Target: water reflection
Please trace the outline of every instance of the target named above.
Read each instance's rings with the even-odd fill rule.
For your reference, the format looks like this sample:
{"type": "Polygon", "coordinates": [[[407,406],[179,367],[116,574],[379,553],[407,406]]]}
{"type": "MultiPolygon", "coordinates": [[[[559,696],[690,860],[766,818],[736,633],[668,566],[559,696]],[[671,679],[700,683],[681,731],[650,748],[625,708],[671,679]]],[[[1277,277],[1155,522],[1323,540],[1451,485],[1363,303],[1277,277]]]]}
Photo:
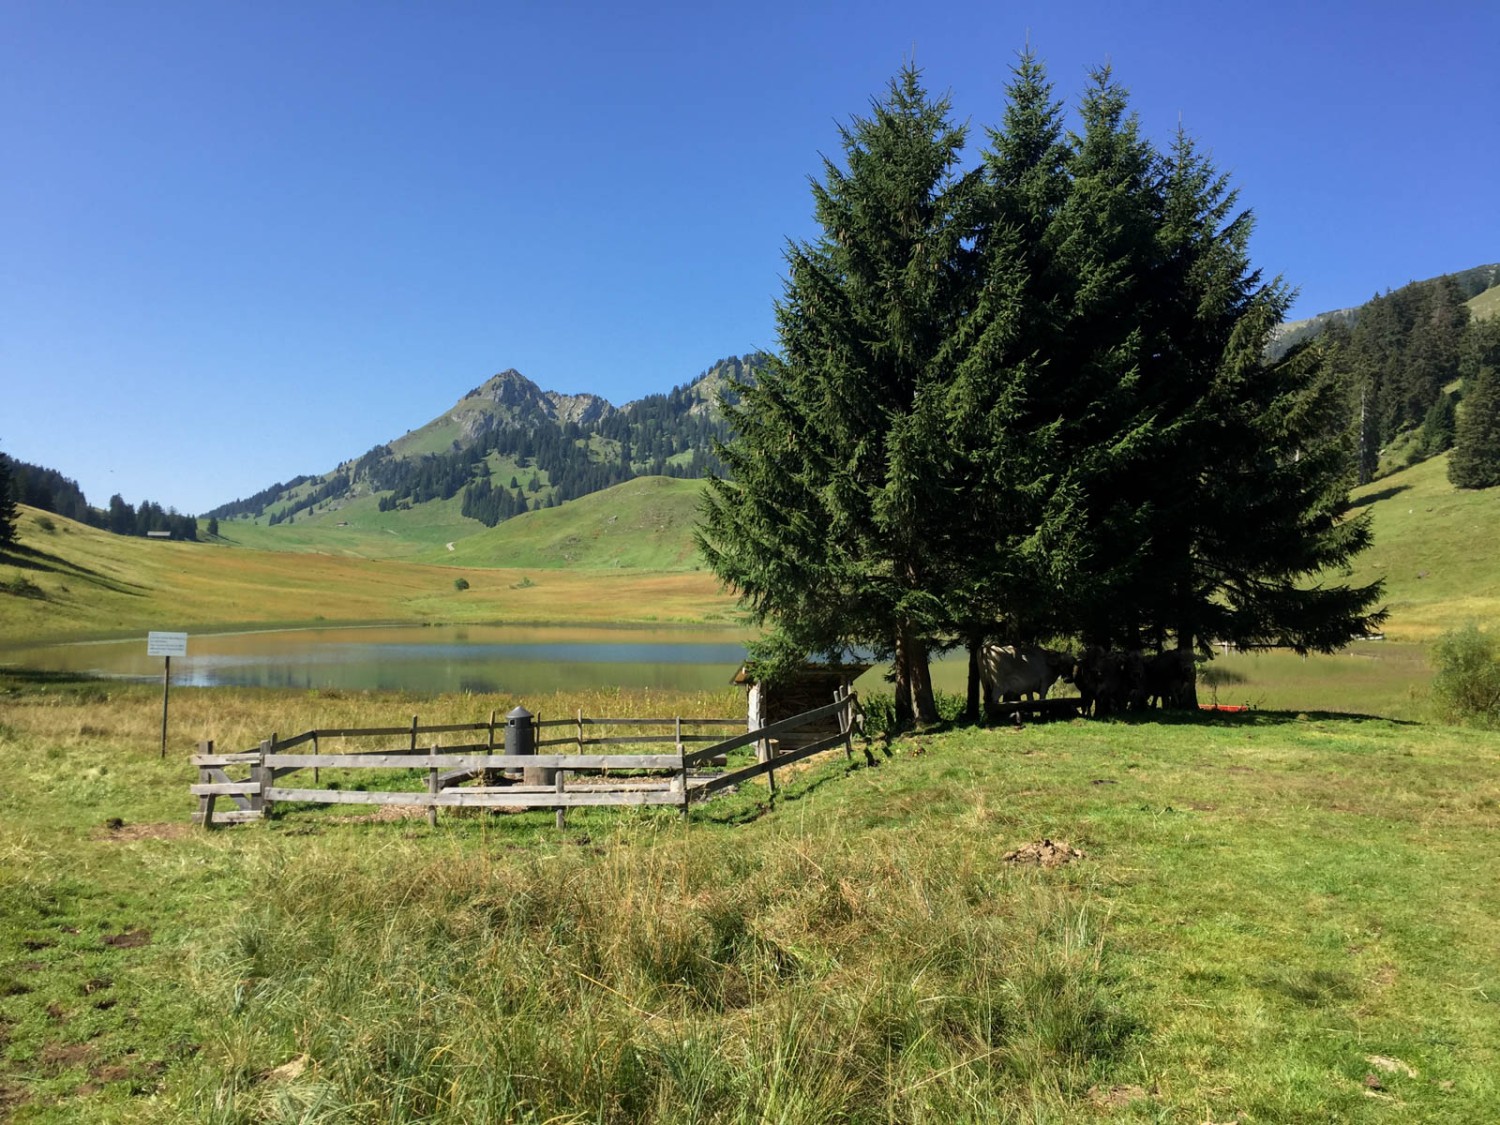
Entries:
{"type": "MultiPolygon", "coordinates": [[[[363,629],[328,629],[191,636],[188,656],[172,660],[173,683],[185,686],[250,686],[293,689],[393,690],[533,693],[570,688],[639,688],[698,690],[724,687],[744,657],[746,636],[740,630],[474,626],[457,627],[386,627],[363,629]]],[[[134,640],[0,648],[0,662],[51,671],[79,672],[128,679],[150,680],[161,677],[162,659],[146,656],[145,637],[134,640]]]]}

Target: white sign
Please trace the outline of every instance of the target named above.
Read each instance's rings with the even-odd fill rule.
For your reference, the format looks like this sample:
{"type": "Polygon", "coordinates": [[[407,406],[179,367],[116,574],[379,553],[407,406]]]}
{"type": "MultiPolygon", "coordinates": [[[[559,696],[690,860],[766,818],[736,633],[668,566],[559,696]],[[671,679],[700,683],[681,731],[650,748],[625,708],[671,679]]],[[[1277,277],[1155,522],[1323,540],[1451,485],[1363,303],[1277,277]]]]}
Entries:
{"type": "Polygon", "coordinates": [[[166,657],[187,655],[188,634],[173,632],[149,632],[148,637],[148,656],[161,656],[166,657]]]}

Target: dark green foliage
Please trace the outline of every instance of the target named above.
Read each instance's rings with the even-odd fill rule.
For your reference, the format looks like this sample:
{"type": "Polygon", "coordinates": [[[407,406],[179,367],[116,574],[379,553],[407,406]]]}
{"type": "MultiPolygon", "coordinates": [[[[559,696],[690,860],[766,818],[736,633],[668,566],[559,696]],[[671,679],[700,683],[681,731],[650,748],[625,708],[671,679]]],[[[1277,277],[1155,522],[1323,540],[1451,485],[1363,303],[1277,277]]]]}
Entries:
{"type": "Polygon", "coordinates": [[[1380,451],[1401,433],[1423,426],[1416,455],[1424,458],[1442,450],[1433,444],[1442,440],[1443,387],[1458,376],[1470,329],[1467,291],[1456,276],[1444,276],[1380,295],[1354,311],[1348,323],[1332,323],[1325,335],[1326,350],[1346,397],[1349,425],[1356,437],[1356,462],[1361,482],[1368,481],[1378,469],[1380,451]]]}
{"type": "Polygon", "coordinates": [[[965,253],[980,178],[953,176],[965,133],[948,120],[948,102],[930,100],[910,66],[890,86],[887,97],[840,132],[847,170],[825,160],[823,182],[812,185],[820,238],[788,246],[789,278],[776,314],[783,355],[769,359],[755,382],[732,385],[740,401],[722,404],[737,438],[719,451],[734,482],[712,478],[697,542],[717,575],[736,590],[759,622],[774,624],[782,643],[794,650],[832,654],[853,643],[895,656],[897,714],[925,722],[937,719],[928,670],[928,646],[947,621],[944,547],[957,498],[947,467],[946,410],[957,358],[952,343],[966,299],[965,253]]]}
{"type": "Polygon", "coordinates": [[[14,499],[31,507],[50,512],[81,522],[92,522],[92,513],[81,490],[75,481],[54,470],[24,462],[12,461],[10,467],[14,499]]]}
{"type": "Polygon", "coordinates": [[[1419,436],[1419,457],[1423,459],[1434,456],[1452,447],[1456,434],[1456,417],[1455,396],[1445,393],[1439,395],[1424,417],[1419,436]]]}
{"type": "Polygon", "coordinates": [[[1378,588],[1315,583],[1369,543],[1368,519],[1344,520],[1350,450],[1341,388],[1324,368],[1320,349],[1303,347],[1272,363],[1264,358],[1289,301],[1282,283],[1263,280],[1248,259],[1252,221],[1227,181],[1182,133],[1165,153],[1147,143],[1108,69],[1097,71],[1080,104],[1081,131],[1067,135],[1040,64],[1028,53],[1016,68],[1005,115],[976,176],[955,167],[963,136],[907,69],[870,116],[842,131],[847,171],[828,162],[813,189],[822,237],[789,247],[787,294],[777,310],[782,351],[726,411],[736,438],[720,452],[734,480],[712,480],[698,539],[707,560],[759,620],[776,626],[763,657],[768,666],[852,644],[895,658],[897,723],[935,715],[925,680],[926,652],[934,647],[1067,636],[1102,645],[1202,647],[1211,638],[1325,651],[1378,623],[1378,588]]]}
{"type": "Polygon", "coordinates": [[[13,480],[11,462],[6,455],[0,452],[0,549],[6,548],[16,543],[16,524],[18,516],[18,509],[13,488],[13,480]]]}
{"type": "Polygon", "coordinates": [[[1432,647],[1432,658],[1436,671],[1433,682],[1434,698],[1446,718],[1488,726],[1500,724],[1500,640],[1492,632],[1480,630],[1475,623],[1470,622],[1462,628],[1442,634],[1432,647]]]}
{"type": "Polygon", "coordinates": [[[460,592],[470,589],[470,584],[466,578],[460,577],[453,580],[453,586],[456,591],[460,592]]]}
{"type": "Polygon", "coordinates": [[[1462,409],[1457,422],[1454,443],[1448,466],[1448,477],[1455,486],[1468,489],[1490,488],[1500,483],[1500,367],[1483,366],[1466,387],[1462,409]]]}

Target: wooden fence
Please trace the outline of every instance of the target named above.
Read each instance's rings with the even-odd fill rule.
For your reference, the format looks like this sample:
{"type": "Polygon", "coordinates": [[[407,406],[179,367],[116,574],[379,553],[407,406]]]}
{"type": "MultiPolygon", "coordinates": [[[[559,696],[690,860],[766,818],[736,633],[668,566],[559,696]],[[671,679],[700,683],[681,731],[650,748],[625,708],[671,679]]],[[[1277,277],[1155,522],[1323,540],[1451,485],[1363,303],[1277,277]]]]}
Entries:
{"type": "Polygon", "coordinates": [[[863,733],[863,713],[852,691],[817,709],[727,738],[706,731],[743,726],[743,720],[687,718],[643,719],[573,718],[542,721],[519,708],[506,718],[504,744],[497,753],[495,715],[487,722],[422,727],[415,718],[408,727],[311,730],[283,740],[274,735],[249,752],[218,754],[207,741],[191,759],[200,776],[190,789],[200,802],[194,820],[206,827],[262,819],[276,802],[424,807],[432,825],[439,807],[554,808],[560,828],[567,808],[586,806],[678,806],[686,816],[692,803],[763,774],[775,795],[775,770],[840,746],[852,758],[854,733],[863,733]],[[341,788],[348,776],[339,770],[402,770],[399,781],[423,780],[423,789],[341,788]],[[404,736],[404,745],[323,753],[324,743],[404,736]],[[794,750],[780,752],[781,737],[820,724],[831,728],[828,733],[794,750]],[[484,741],[443,745],[426,738],[484,731],[484,741]],[[311,769],[311,786],[294,787],[283,783],[289,775],[311,769]],[[221,797],[234,807],[215,811],[221,797]],[[335,771],[337,776],[324,782],[322,771],[335,771]]]}

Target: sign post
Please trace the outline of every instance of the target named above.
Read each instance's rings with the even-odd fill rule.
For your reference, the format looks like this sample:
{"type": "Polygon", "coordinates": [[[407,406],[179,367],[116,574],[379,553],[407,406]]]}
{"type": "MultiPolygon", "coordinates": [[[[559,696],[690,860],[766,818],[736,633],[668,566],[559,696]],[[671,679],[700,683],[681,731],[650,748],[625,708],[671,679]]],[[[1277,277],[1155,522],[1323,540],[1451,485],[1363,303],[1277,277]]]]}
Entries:
{"type": "Polygon", "coordinates": [[[173,632],[153,632],[148,633],[148,656],[164,656],[163,695],[161,740],[160,756],[164,759],[166,755],[166,750],[168,723],[168,710],[171,656],[177,655],[186,657],[188,634],[173,632]]]}

